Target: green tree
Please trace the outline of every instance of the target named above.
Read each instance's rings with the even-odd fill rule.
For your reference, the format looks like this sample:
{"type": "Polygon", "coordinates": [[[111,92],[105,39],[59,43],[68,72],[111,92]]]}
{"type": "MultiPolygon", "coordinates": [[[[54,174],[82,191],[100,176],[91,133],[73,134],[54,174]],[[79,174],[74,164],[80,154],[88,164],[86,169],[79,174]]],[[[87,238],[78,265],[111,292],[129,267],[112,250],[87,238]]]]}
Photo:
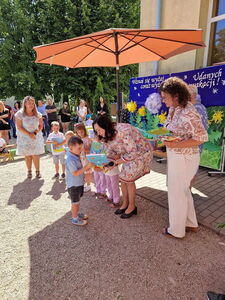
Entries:
{"type": "MultiPolygon", "coordinates": [[[[115,82],[115,68],[91,68],[69,69],[59,66],[39,64],[35,64],[35,52],[32,50],[33,46],[59,41],[86,34],[93,32],[115,27],[124,28],[139,28],[139,12],[140,0],[114,0],[110,1],[104,0],[83,0],[79,1],[67,0],[10,0],[0,0],[0,92],[1,98],[14,95],[19,99],[29,94],[33,95],[37,98],[43,97],[47,94],[53,95],[56,101],[70,99],[71,103],[81,98],[88,100],[92,107],[95,99],[95,93],[97,90],[98,78],[100,79],[103,87],[104,97],[108,100],[113,101],[116,95],[115,82]]],[[[127,93],[129,82],[129,78],[137,75],[137,65],[132,65],[121,68],[120,80],[121,90],[127,93]]]]}

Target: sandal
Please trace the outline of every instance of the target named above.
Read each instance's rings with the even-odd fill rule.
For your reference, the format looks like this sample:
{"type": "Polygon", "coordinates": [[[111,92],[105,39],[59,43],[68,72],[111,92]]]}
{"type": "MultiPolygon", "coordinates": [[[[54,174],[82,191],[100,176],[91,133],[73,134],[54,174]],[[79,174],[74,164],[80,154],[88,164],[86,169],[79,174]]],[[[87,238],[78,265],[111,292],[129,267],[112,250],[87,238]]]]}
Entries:
{"type": "Polygon", "coordinates": [[[170,237],[177,238],[168,232],[168,228],[164,227],[166,228],[163,228],[162,233],[163,234],[169,237],[170,237]]]}
{"type": "Polygon", "coordinates": [[[40,171],[36,171],[36,178],[39,178],[37,179],[41,178],[41,176],[40,171]]]}
{"type": "Polygon", "coordinates": [[[27,178],[31,179],[32,177],[32,172],[30,171],[28,171],[27,178]]]}
{"type": "Polygon", "coordinates": [[[112,203],[113,201],[113,199],[107,197],[105,200],[107,202],[108,202],[112,203]]]}
{"type": "Polygon", "coordinates": [[[185,230],[186,228],[186,232],[193,232],[197,233],[199,229],[198,227],[192,227],[186,226],[185,230]]]}

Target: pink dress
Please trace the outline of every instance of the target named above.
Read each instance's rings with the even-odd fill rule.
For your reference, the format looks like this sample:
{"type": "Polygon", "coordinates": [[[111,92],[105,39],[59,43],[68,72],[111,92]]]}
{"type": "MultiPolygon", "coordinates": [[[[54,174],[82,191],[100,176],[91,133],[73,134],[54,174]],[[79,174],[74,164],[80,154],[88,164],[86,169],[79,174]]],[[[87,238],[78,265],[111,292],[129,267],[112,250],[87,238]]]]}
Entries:
{"type": "Polygon", "coordinates": [[[125,161],[122,165],[122,168],[119,174],[119,177],[121,181],[129,183],[129,182],[133,182],[146,174],[150,172],[150,167],[153,156],[153,150],[151,145],[146,138],[144,138],[138,130],[134,127],[129,124],[118,123],[115,128],[118,131],[114,139],[114,140],[104,143],[106,148],[108,158],[117,159],[121,158],[125,161]]]}
{"type": "MultiPolygon", "coordinates": [[[[86,138],[82,138],[83,144],[83,150],[81,154],[81,158],[82,164],[83,166],[87,165],[88,161],[86,157],[86,154],[90,153],[90,147],[91,149],[92,140],[88,137],[84,137],[86,138]]],[[[86,171],[85,174],[91,174],[92,172],[91,168],[90,170],[86,171]]]]}

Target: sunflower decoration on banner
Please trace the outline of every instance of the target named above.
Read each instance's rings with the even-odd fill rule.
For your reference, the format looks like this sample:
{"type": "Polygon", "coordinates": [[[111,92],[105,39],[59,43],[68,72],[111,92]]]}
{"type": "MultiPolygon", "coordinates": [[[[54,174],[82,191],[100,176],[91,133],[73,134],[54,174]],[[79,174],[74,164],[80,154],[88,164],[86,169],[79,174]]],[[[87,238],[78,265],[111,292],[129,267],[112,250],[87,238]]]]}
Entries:
{"type": "Polygon", "coordinates": [[[130,123],[132,126],[136,126],[136,117],[137,103],[134,101],[130,101],[132,102],[128,102],[127,105],[127,110],[129,111],[130,115],[130,123]]]}
{"type": "Polygon", "coordinates": [[[220,124],[223,120],[224,116],[224,112],[220,111],[216,111],[212,116],[211,120],[210,121],[211,123],[214,122],[217,124],[220,124]]]}
{"type": "Polygon", "coordinates": [[[140,129],[145,129],[146,131],[146,118],[145,118],[147,113],[146,110],[145,106],[142,106],[138,109],[136,117],[137,127],[142,128],[140,129]]]}

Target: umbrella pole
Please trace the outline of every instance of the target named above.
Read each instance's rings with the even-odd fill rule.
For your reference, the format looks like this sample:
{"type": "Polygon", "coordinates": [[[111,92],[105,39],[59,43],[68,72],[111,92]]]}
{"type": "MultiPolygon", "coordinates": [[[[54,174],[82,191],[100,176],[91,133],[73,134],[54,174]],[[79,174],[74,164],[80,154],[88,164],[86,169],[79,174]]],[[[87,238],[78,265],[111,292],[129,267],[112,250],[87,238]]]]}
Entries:
{"type": "Polygon", "coordinates": [[[121,116],[121,106],[122,108],[121,97],[120,89],[119,80],[119,66],[117,66],[116,69],[116,82],[117,98],[117,122],[120,122],[121,116]]]}

